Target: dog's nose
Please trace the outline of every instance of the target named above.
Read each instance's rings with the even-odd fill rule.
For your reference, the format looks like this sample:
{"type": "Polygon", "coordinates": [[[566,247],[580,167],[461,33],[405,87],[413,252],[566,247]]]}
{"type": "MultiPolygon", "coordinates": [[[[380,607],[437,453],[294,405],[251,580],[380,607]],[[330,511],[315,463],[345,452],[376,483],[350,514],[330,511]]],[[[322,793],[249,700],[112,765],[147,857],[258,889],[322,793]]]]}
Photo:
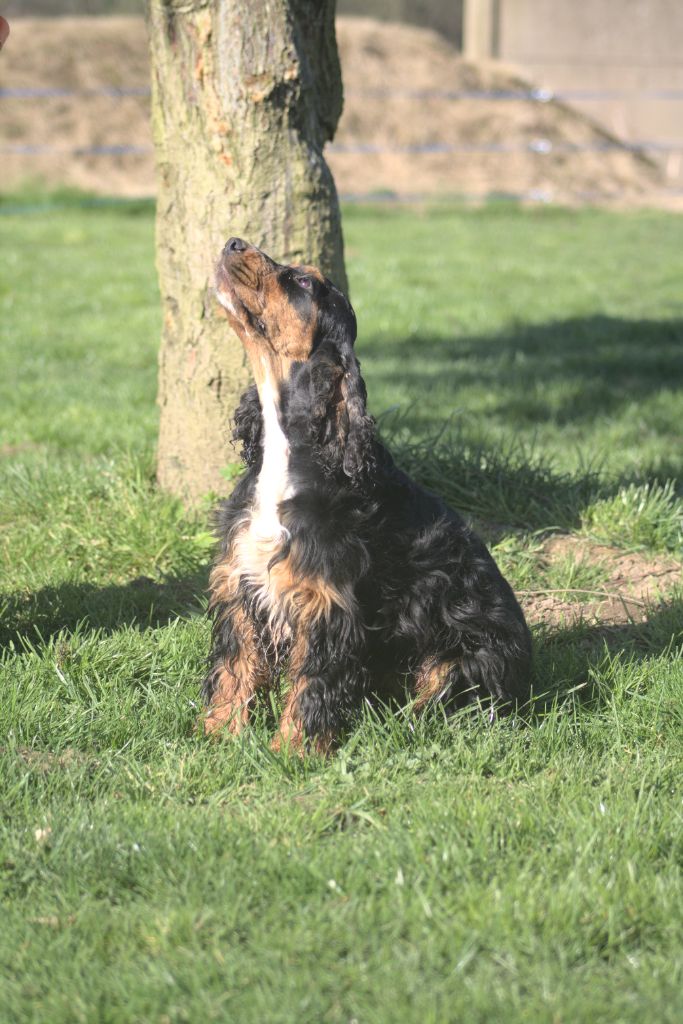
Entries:
{"type": "Polygon", "coordinates": [[[242,252],[246,250],[248,246],[247,242],[237,237],[231,237],[227,242],[225,246],[225,251],[229,253],[238,252],[242,252]]]}

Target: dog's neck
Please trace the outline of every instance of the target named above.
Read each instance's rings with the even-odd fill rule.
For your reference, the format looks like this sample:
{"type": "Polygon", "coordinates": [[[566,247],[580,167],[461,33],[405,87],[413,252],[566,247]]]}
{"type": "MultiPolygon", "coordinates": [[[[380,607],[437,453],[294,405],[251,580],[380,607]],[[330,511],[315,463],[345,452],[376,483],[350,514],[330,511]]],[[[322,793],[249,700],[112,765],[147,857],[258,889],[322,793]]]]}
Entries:
{"type": "Polygon", "coordinates": [[[259,385],[259,391],[263,420],[263,457],[256,490],[256,505],[252,519],[252,528],[258,536],[272,538],[281,536],[285,540],[287,531],[280,521],[278,511],[278,504],[292,495],[292,487],[289,477],[289,445],[280,423],[279,415],[280,403],[277,382],[267,373],[259,385]]]}

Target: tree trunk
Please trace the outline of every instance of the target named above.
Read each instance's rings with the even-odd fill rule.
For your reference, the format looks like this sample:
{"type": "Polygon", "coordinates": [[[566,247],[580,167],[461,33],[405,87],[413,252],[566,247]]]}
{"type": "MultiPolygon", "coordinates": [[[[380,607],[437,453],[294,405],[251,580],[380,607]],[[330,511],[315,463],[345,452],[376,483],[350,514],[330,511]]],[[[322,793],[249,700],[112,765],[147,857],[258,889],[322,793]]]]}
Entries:
{"type": "Polygon", "coordinates": [[[192,504],[210,491],[221,493],[230,489],[224,470],[237,459],[229,442],[231,417],[249,374],[242,347],[220,314],[213,295],[213,266],[226,239],[233,234],[248,239],[282,262],[309,262],[320,266],[339,287],[346,288],[339,207],[333,179],[321,153],[324,143],[333,137],[342,107],[342,85],[334,28],[334,0],[149,0],[147,7],[152,66],[152,118],[157,160],[157,263],[164,315],[159,370],[160,425],[157,468],[160,485],[192,504]]]}

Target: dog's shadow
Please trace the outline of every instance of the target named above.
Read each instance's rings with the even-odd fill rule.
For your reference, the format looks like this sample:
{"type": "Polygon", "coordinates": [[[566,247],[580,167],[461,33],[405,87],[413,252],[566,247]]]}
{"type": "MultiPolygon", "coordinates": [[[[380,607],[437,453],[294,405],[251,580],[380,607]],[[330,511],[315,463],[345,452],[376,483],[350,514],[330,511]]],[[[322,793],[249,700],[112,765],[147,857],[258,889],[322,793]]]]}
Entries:
{"type": "MultiPolygon", "coordinates": [[[[0,596],[2,615],[0,630],[0,650],[12,644],[18,651],[28,645],[44,645],[64,631],[97,630],[112,634],[121,629],[132,626],[138,629],[159,628],[175,620],[205,619],[208,567],[184,577],[168,577],[160,582],[142,577],[124,584],[99,586],[85,583],[66,583],[42,588],[32,593],[0,596]]],[[[534,702],[521,716],[529,724],[538,723],[550,709],[570,699],[576,699],[585,707],[598,707],[608,699],[618,673],[610,670],[616,661],[631,664],[670,655],[683,645],[683,596],[676,596],[653,607],[645,621],[614,624],[580,622],[548,628],[537,626],[534,631],[534,702]]],[[[273,729],[276,719],[270,699],[259,701],[259,714],[273,729]]],[[[394,708],[409,702],[407,692],[400,700],[397,692],[394,708]]]]}
{"type": "MultiPolygon", "coordinates": [[[[549,419],[568,424],[618,412],[638,399],[642,401],[683,381],[683,363],[680,359],[683,320],[648,321],[596,316],[521,327],[482,338],[406,337],[379,347],[370,343],[364,363],[372,396],[375,382],[389,392],[395,385],[408,386],[416,404],[406,411],[406,425],[416,437],[437,425],[431,410],[443,407],[428,400],[432,387],[452,384],[456,406],[458,390],[485,386],[498,399],[494,411],[513,421],[542,424],[549,419]],[[542,385],[570,381],[560,406],[544,403],[542,385]],[[540,385],[530,397],[530,383],[540,385]]],[[[118,584],[67,582],[28,592],[0,593],[0,645],[47,642],[61,631],[81,627],[113,632],[123,627],[156,628],[176,619],[202,615],[207,586],[208,566],[195,573],[156,581],[144,578],[118,584]]],[[[491,518],[498,503],[501,523],[509,523],[517,517],[526,528],[557,527],[560,512],[565,529],[580,523],[581,509],[597,496],[612,494],[629,479],[598,480],[592,473],[563,476],[542,465],[510,464],[491,452],[477,459],[463,458],[449,463],[448,478],[461,481],[465,490],[485,499],[483,517],[491,518]]],[[[581,685],[587,693],[601,659],[617,656],[642,659],[664,653],[681,640],[682,601],[676,599],[654,608],[646,622],[611,626],[583,624],[539,632],[536,641],[535,691],[561,695],[581,685]]],[[[658,478],[675,477],[681,463],[674,455],[669,465],[657,464],[658,478]]],[[[443,477],[422,481],[437,491],[443,477]]]]}
{"type": "Polygon", "coordinates": [[[126,626],[134,626],[139,629],[158,628],[178,618],[189,619],[205,615],[208,566],[185,576],[168,576],[159,581],[143,576],[124,583],[100,585],[82,582],[69,582],[43,587],[35,591],[0,594],[0,649],[13,645],[20,650],[26,641],[30,644],[45,644],[62,631],[97,629],[110,634],[126,626]]]}
{"type": "Polygon", "coordinates": [[[538,627],[535,631],[534,691],[537,696],[534,709],[541,712],[575,693],[582,704],[590,703],[608,696],[620,674],[618,662],[625,666],[674,655],[683,646],[683,595],[679,593],[652,607],[643,622],[607,623],[588,623],[579,621],[566,626],[538,627]]]}
{"type": "Polygon", "coordinates": [[[435,427],[434,413],[444,405],[429,399],[434,389],[452,394],[456,408],[459,394],[486,389],[489,412],[523,428],[550,422],[569,426],[619,414],[637,402],[645,402],[662,391],[683,385],[683,361],[679,358],[683,336],[683,318],[651,320],[595,315],[512,327],[490,335],[456,336],[431,335],[417,332],[403,338],[378,342],[368,341],[363,363],[371,399],[376,385],[386,394],[409,386],[413,404],[409,424],[418,435],[435,427]]]}
{"type": "MultiPolygon", "coordinates": [[[[130,625],[138,629],[159,628],[177,619],[188,620],[205,617],[208,565],[187,576],[169,576],[160,581],[140,577],[126,583],[103,585],[68,582],[34,591],[0,595],[0,648],[11,646],[21,650],[25,643],[43,645],[63,631],[73,631],[78,628],[113,633],[130,625]]],[[[537,706],[541,708],[578,689],[586,698],[595,693],[595,679],[606,659],[620,658],[641,661],[667,654],[683,644],[683,596],[676,595],[651,608],[645,621],[614,624],[577,622],[545,628],[542,623],[534,628],[534,691],[538,696],[537,706]]]]}

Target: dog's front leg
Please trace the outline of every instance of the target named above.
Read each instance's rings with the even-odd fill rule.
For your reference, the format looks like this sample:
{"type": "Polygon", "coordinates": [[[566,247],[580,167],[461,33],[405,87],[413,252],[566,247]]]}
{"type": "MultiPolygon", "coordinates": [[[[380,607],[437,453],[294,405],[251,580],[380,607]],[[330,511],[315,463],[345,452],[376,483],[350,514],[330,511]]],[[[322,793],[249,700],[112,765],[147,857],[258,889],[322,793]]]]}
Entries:
{"type": "Polygon", "coordinates": [[[221,609],[215,619],[211,668],[204,681],[203,692],[209,709],[204,721],[204,731],[208,734],[224,727],[236,735],[248,721],[249,709],[257,690],[271,681],[272,671],[261,645],[255,625],[241,606],[231,610],[221,609]]]}
{"type": "Polygon", "coordinates": [[[297,636],[290,658],[290,676],[292,683],[272,746],[277,751],[287,746],[302,753],[307,744],[321,754],[328,754],[334,747],[342,731],[358,712],[369,689],[369,679],[364,660],[362,643],[357,635],[352,640],[346,635],[343,642],[339,642],[339,629],[327,622],[320,622],[309,633],[297,636]]]}

